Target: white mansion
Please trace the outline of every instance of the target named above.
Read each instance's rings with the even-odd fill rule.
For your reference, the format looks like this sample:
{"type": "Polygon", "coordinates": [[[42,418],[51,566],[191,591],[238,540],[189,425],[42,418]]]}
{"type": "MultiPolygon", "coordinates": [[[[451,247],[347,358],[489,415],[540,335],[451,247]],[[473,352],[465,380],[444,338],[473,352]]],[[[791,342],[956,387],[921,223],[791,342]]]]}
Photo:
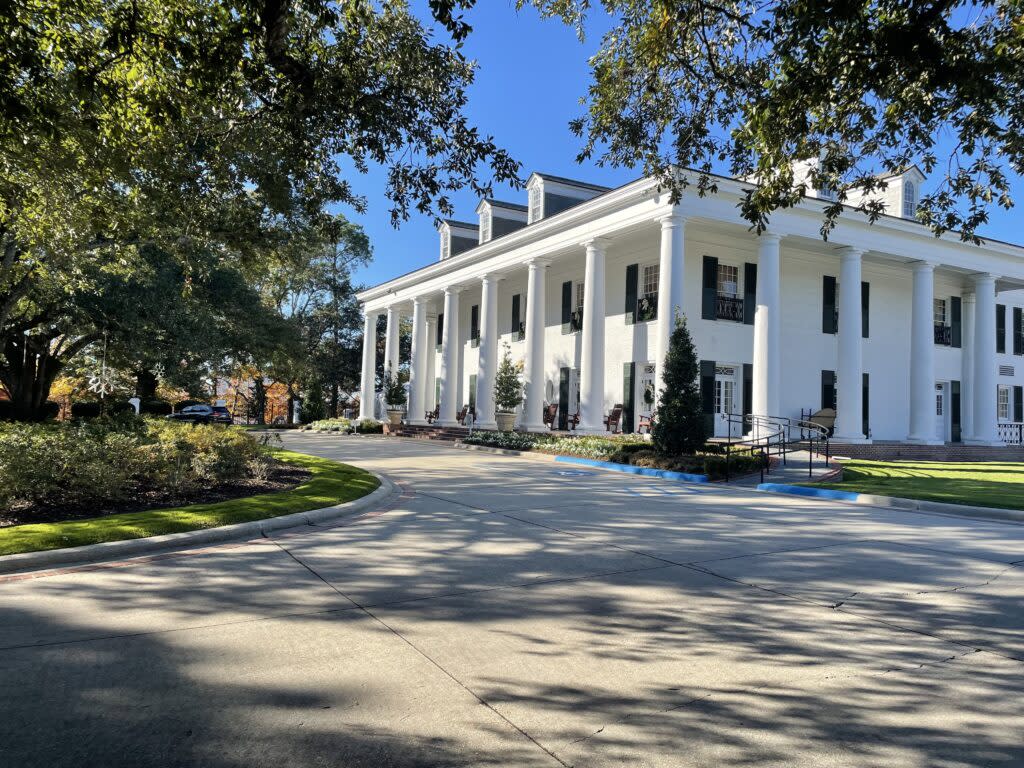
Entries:
{"type": "Polygon", "coordinates": [[[835,441],[843,443],[890,440],[929,444],[952,442],[998,445],[1024,417],[1024,248],[999,242],[963,243],[955,233],[937,237],[912,218],[923,176],[916,168],[888,179],[887,214],[873,224],[851,208],[842,215],[826,243],[819,234],[827,195],[808,196],[794,208],[773,212],[769,231],[757,236],[737,214],[745,182],[722,177],[713,196],[689,195],[673,206],[654,179],[642,179],[613,190],[535,172],[528,181],[528,206],[484,199],[477,208],[478,224],[448,221],[440,227],[440,260],[358,294],[366,316],[362,379],[362,417],[373,417],[377,317],[387,313],[386,363],[397,371],[399,318],[413,318],[408,417],[414,425],[437,407],[440,425],[453,425],[463,407],[474,408],[478,427],[494,428],[493,380],[503,343],[522,364],[526,399],[517,420],[521,429],[541,430],[546,406],[557,403],[556,429],[578,413],[580,432],[604,433],[604,416],[621,404],[623,431],[632,431],[656,406],[651,395],[660,390],[659,373],[677,311],[686,317],[700,360],[700,379],[705,411],[717,434],[730,429],[726,414],[739,413],[797,418],[823,408],[836,408],[835,441]]]}

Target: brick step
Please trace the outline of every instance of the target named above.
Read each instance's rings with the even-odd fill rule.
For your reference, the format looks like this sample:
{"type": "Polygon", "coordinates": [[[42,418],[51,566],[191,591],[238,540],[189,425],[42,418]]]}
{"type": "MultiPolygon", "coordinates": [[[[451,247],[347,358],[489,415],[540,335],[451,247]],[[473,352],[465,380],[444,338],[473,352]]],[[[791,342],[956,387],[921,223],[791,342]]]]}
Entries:
{"type": "MultiPolygon", "coordinates": [[[[966,445],[955,443],[931,446],[892,442],[877,442],[870,444],[850,444],[830,442],[829,447],[830,454],[856,459],[874,460],[963,461],[995,461],[1024,462],[1024,446],[991,447],[966,445]]],[[[815,451],[822,450],[816,442],[815,451]]],[[[799,444],[805,448],[807,444],[799,444]]]]}

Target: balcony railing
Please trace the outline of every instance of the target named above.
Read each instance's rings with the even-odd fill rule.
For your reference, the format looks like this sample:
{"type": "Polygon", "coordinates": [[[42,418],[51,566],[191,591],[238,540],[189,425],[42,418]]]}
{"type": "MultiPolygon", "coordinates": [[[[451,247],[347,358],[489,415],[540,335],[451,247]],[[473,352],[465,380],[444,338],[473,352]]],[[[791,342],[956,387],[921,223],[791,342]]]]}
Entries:
{"type": "Polygon", "coordinates": [[[583,325],[583,308],[573,311],[570,316],[569,331],[573,333],[582,331],[583,325]]]}
{"type": "Polygon", "coordinates": [[[636,322],[645,322],[653,320],[657,318],[658,297],[657,293],[651,293],[639,298],[637,302],[636,313],[636,322]]]}
{"type": "Polygon", "coordinates": [[[997,424],[997,434],[1000,441],[1010,445],[1024,445],[1024,422],[1002,422],[997,424]]]}
{"type": "Polygon", "coordinates": [[[721,319],[743,322],[744,318],[744,303],[743,299],[728,295],[718,294],[716,304],[716,318],[721,319]]]}
{"type": "Polygon", "coordinates": [[[934,338],[935,344],[947,346],[952,346],[952,328],[944,324],[936,323],[934,326],[934,338]]]}
{"type": "Polygon", "coordinates": [[[517,328],[513,328],[512,335],[512,341],[521,341],[525,339],[525,321],[520,321],[517,328]]]}

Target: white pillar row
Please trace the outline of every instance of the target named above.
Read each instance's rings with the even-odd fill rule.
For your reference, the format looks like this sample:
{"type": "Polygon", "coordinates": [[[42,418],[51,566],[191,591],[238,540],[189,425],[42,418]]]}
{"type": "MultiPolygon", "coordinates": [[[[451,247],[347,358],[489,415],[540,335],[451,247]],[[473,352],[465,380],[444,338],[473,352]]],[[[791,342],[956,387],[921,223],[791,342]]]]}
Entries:
{"type": "Polygon", "coordinates": [[[459,294],[462,289],[460,285],[445,288],[444,297],[440,383],[440,406],[438,422],[439,426],[457,426],[458,394],[459,330],[459,294]]]}
{"type": "MultiPolygon", "coordinates": [[[[934,265],[917,261],[914,265],[913,282],[911,335],[910,381],[910,433],[907,441],[925,444],[940,444],[936,430],[936,410],[934,356],[934,265]]],[[[840,392],[843,387],[843,382],[840,378],[838,385],[840,392]]]]}
{"type": "Polygon", "coordinates": [[[492,274],[488,274],[482,277],[482,292],[480,308],[480,328],[479,363],[476,398],[477,426],[482,429],[496,429],[494,393],[495,378],[498,362],[498,337],[497,324],[498,284],[502,277],[492,274]]]}
{"type": "Polygon", "coordinates": [[[434,410],[438,405],[435,385],[437,361],[436,345],[437,329],[437,316],[435,312],[431,311],[426,314],[426,323],[424,351],[425,355],[423,402],[424,413],[434,410]]]}
{"type": "Polygon", "coordinates": [[[400,313],[397,306],[391,306],[387,307],[386,322],[385,351],[384,364],[385,372],[390,370],[393,375],[397,375],[399,364],[399,335],[400,313]]]}
{"type": "Polygon", "coordinates": [[[999,445],[997,425],[997,388],[996,377],[997,369],[996,346],[996,305],[995,276],[990,274],[974,275],[976,303],[975,313],[973,362],[974,366],[973,389],[973,432],[971,443],[983,445],[999,445]]]}
{"type": "Polygon", "coordinates": [[[781,237],[777,234],[765,232],[759,238],[753,349],[751,406],[754,415],[780,416],[780,384],[781,380],[780,337],[781,308],[780,303],[780,243],[781,237]]]}
{"type": "Polygon", "coordinates": [[[364,317],[364,328],[360,399],[360,419],[375,419],[375,375],[376,361],[377,325],[378,313],[366,311],[364,317]]]}
{"type": "MultiPolygon", "coordinates": [[[[855,443],[866,442],[863,426],[862,292],[862,250],[847,247],[840,250],[838,341],[837,387],[837,411],[834,434],[836,442],[855,443]]],[[[929,298],[929,319],[931,303],[929,298]]],[[[933,344],[933,337],[928,341],[933,344]]]]}
{"type": "Polygon", "coordinates": [[[424,417],[425,410],[424,397],[428,343],[426,336],[426,298],[414,298],[413,309],[409,390],[407,419],[410,423],[421,424],[425,422],[424,417]]]}
{"type": "Polygon", "coordinates": [[[974,438],[974,332],[976,312],[975,301],[975,296],[972,292],[962,294],[962,320],[961,391],[961,442],[968,442],[974,438]]]}
{"type": "Polygon", "coordinates": [[[606,430],[604,425],[605,405],[605,325],[606,321],[605,302],[606,296],[605,267],[607,241],[601,237],[585,242],[586,253],[585,262],[583,319],[581,345],[580,402],[580,423],[577,430],[582,433],[603,434],[606,430]]]}
{"type": "Polygon", "coordinates": [[[545,292],[546,272],[548,264],[546,260],[535,258],[529,262],[527,297],[526,338],[526,349],[524,370],[525,400],[520,426],[527,431],[542,431],[546,429],[543,423],[543,409],[545,389],[545,362],[544,357],[545,313],[546,305],[545,292]]]}
{"type": "Polygon", "coordinates": [[[663,379],[665,359],[668,351],[671,334],[675,326],[676,313],[682,313],[683,301],[685,259],[684,245],[685,218],[674,212],[659,219],[661,230],[657,319],[655,325],[655,354],[656,396],[659,398],[664,385],[663,379]]]}

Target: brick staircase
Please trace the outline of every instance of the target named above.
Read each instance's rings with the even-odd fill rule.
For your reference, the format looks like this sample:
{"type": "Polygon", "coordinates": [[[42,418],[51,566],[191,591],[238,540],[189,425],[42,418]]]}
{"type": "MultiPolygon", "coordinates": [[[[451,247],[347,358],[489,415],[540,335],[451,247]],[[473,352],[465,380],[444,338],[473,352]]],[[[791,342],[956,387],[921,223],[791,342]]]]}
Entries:
{"type": "Polygon", "coordinates": [[[387,427],[387,433],[394,436],[427,440],[453,441],[466,437],[470,431],[466,428],[460,426],[450,427],[441,427],[433,425],[410,425],[405,424],[394,428],[387,427]]]}

